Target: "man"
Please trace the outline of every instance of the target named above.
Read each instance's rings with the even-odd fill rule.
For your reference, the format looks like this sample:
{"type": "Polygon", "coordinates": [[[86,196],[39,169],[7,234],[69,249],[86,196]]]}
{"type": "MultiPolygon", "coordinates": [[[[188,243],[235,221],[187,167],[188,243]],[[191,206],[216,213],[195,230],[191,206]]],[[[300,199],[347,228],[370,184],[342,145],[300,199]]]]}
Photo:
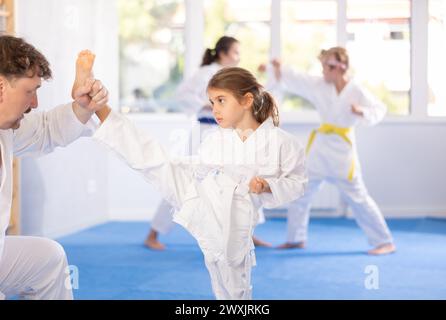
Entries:
{"type": "Polygon", "coordinates": [[[108,93],[99,80],[88,79],[82,86],[78,86],[73,92],[74,101],[47,112],[30,112],[38,106],[37,90],[41,87],[41,81],[51,78],[51,70],[45,57],[31,45],[19,38],[8,36],[0,36],[0,189],[0,299],[18,295],[23,298],[32,299],[72,299],[73,297],[67,266],[67,260],[63,248],[56,242],[46,238],[23,236],[5,236],[9,221],[12,197],[12,166],[13,156],[38,156],[51,152],[58,146],[65,146],[82,136],[91,135],[94,125],[90,120],[91,116],[108,102],[108,93]]]}

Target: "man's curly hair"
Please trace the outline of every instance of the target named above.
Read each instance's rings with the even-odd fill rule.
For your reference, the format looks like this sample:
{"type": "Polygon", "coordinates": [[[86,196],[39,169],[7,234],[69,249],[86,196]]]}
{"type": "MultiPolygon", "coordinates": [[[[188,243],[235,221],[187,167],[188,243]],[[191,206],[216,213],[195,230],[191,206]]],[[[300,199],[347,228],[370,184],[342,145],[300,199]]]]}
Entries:
{"type": "Polygon", "coordinates": [[[0,74],[9,79],[10,78],[33,77],[36,75],[46,80],[50,79],[53,76],[48,62],[44,55],[38,51],[35,47],[20,38],[6,35],[0,35],[0,74]]]}

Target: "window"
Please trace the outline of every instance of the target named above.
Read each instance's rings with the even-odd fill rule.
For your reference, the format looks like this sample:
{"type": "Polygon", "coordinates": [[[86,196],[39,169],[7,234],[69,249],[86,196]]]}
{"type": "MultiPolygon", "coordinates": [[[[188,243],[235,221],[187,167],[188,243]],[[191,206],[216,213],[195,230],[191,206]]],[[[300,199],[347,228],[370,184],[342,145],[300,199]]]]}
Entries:
{"type": "Polygon", "coordinates": [[[240,67],[245,68],[256,74],[259,64],[266,63],[269,59],[270,37],[270,15],[271,0],[205,0],[205,46],[208,48],[214,48],[217,40],[223,35],[234,36],[240,43],[240,67]]]}
{"type": "MultiPolygon", "coordinates": [[[[336,1],[292,0],[282,0],[281,5],[282,58],[283,63],[290,66],[299,71],[315,75],[321,75],[321,70],[320,63],[317,57],[322,49],[326,49],[336,45],[336,26],[337,6],[336,1]]],[[[292,95],[287,95],[281,107],[285,111],[292,110],[296,110],[303,107],[308,108],[312,106],[307,101],[299,97],[292,95]]]]}
{"type": "Polygon", "coordinates": [[[364,84],[388,106],[389,114],[400,115],[408,115],[410,111],[409,103],[410,97],[410,0],[347,0],[347,28],[348,36],[347,49],[350,55],[352,71],[356,78],[364,84]]]}
{"type": "MultiPolygon", "coordinates": [[[[204,43],[195,40],[191,52],[201,52],[202,46],[213,48],[218,38],[223,35],[233,36],[240,41],[241,51],[240,66],[251,71],[264,83],[266,75],[257,72],[258,65],[270,61],[271,37],[280,36],[281,58],[284,64],[306,73],[317,75],[321,72],[317,56],[321,49],[338,45],[337,35],[344,39],[351,58],[351,74],[368,88],[389,107],[389,115],[416,116],[421,112],[411,112],[410,91],[423,90],[418,85],[411,89],[411,3],[420,4],[414,0],[344,0],[346,12],[339,11],[338,0],[196,0],[200,2],[178,0],[117,0],[119,5],[120,29],[120,87],[121,109],[125,112],[158,111],[177,111],[171,100],[173,93],[183,76],[185,47],[184,37],[186,20],[186,6],[197,5],[204,10],[204,43]],[[271,17],[271,6],[278,8],[280,3],[280,20],[270,21],[278,16],[271,17]],[[281,26],[281,34],[271,35],[272,26],[281,26]]],[[[421,0],[429,6],[428,29],[428,61],[416,61],[415,65],[423,66],[428,73],[429,101],[418,101],[416,108],[420,108],[420,104],[428,104],[428,116],[446,116],[446,90],[442,89],[441,78],[446,72],[446,53],[445,0],[421,0]]],[[[302,110],[311,107],[308,102],[299,97],[288,95],[281,106],[284,111],[302,110]]],[[[201,32],[200,24],[188,23],[189,33],[201,32]]],[[[202,12],[196,9],[187,19],[194,19],[202,12]]],[[[195,62],[187,60],[188,65],[195,62]]],[[[192,69],[198,67],[187,65],[192,69]]]]}
{"type": "Polygon", "coordinates": [[[444,78],[446,74],[446,1],[442,0],[430,0],[429,5],[428,43],[428,74],[429,92],[428,115],[431,116],[446,116],[446,89],[444,83],[444,78]]]}
{"type": "Polygon", "coordinates": [[[183,36],[185,21],[185,8],[183,0],[118,0],[120,44],[120,103],[122,112],[134,112],[175,111],[174,105],[169,100],[182,77],[184,60],[184,43],[183,36]]]}

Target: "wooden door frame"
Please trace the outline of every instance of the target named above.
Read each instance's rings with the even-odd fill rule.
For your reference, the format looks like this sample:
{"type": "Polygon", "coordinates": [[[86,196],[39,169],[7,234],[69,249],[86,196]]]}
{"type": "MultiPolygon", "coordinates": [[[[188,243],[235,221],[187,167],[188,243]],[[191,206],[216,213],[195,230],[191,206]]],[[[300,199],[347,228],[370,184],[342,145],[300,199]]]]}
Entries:
{"type": "MultiPolygon", "coordinates": [[[[20,229],[21,225],[20,220],[20,162],[16,157],[13,162],[13,188],[10,223],[7,230],[7,234],[12,235],[16,235],[20,234],[20,229]]],[[[6,24],[5,28],[6,34],[10,35],[14,35],[15,30],[14,9],[14,0],[0,0],[0,5],[2,6],[2,10],[0,10],[0,17],[6,19],[6,24]]]]}

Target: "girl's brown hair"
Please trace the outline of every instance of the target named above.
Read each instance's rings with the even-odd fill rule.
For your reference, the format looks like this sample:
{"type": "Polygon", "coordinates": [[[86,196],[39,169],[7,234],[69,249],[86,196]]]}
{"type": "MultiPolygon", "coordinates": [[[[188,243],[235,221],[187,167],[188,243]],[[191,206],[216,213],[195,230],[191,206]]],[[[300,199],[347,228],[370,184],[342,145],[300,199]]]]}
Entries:
{"type": "Polygon", "coordinates": [[[215,49],[211,49],[207,48],[203,56],[201,66],[204,66],[209,65],[219,60],[221,52],[222,53],[228,53],[228,52],[231,48],[231,47],[234,43],[238,43],[238,40],[232,37],[226,36],[222,36],[217,42],[215,46],[215,49]]]}
{"type": "Polygon", "coordinates": [[[332,56],[340,63],[344,64],[345,66],[344,70],[347,70],[349,66],[349,57],[346,49],[342,47],[333,47],[326,50],[321,50],[321,51],[318,57],[321,60],[329,57],[332,56]]]}
{"type": "Polygon", "coordinates": [[[220,70],[212,77],[208,84],[208,88],[213,88],[227,90],[231,92],[236,97],[239,102],[242,101],[247,93],[251,93],[253,97],[252,109],[254,118],[260,123],[262,123],[270,117],[272,117],[275,127],[279,125],[279,117],[277,104],[271,94],[264,90],[263,86],[259,84],[254,76],[248,71],[242,68],[236,67],[228,67],[220,70]]]}

